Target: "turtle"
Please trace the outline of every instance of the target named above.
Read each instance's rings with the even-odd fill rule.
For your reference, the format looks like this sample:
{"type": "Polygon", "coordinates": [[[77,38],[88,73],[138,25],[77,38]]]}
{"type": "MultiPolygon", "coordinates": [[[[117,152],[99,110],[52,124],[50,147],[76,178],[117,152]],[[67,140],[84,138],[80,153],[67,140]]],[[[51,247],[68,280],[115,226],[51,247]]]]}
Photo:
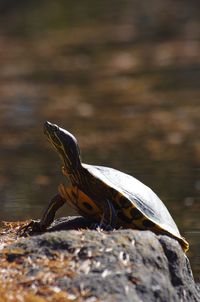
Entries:
{"type": "Polygon", "coordinates": [[[66,202],[82,216],[91,221],[92,225],[106,230],[112,230],[116,228],[128,228],[142,230],[150,230],[157,234],[162,234],[167,235],[177,240],[185,253],[189,248],[189,243],[181,236],[177,226],[166,207],[159,197],[150,188],[134,177],[113,168],[108,167],[85,164],[81,162],[80,148],[76,139],[71,133],[55,124],[46,121],[44,124],[44,133],[49,141],[56,150],[61,158],[63,164],[62,169],[62,174],[68,178],[70,185],[66,185],[62,183],[58,185],[58,193],[53,197],[45,211],[40,221],[33,221],[24,228],[30,232],[43,232],[50,226],[54,219],[57,210],[66,202]]]}

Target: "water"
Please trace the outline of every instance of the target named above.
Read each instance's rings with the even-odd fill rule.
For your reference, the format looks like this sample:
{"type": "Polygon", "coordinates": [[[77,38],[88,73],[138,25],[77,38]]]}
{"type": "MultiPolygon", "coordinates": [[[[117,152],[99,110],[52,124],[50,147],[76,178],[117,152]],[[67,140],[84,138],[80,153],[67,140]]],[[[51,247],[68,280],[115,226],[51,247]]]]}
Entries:
{"type": "MultiPolygon", "coordinates": [[[[24,25],[29,21],[29,27],[22,27],[22,22],[15,10],[9,15],[13,23],[13,27],[4,20],[7,27],[0,34],[0,135],[1,139],[0,160],[0,220],[20,220],[39,217],[48,202],[57,192],[58,183],[65,181],[60,170],[61,165],[60,160],[43,135],[43,121],[48,120],[56,123],[72,132],[77,138],[81,148],[83,161],[90,164],[110,166],[135,176],[153,189],[166,204],[183,235],[191,243],[188,255],[191,260],[196,280],[200,281],[200,224],[199,220],[200,202],[200,134],[199,128],[200,92],[199,86],[200,72],[200,44],[193,29],[193,36],[189,38],[184,31],[178,36],[168,35],[161,38],[155,34],[152,38],[146,29],[126,18],[117,23],[107,17],[106,22],[90,20],[86,12],[74,23],[55,26],[40,25],[42,32],[28,19],[23,19],[24,25]]],[[[118,4],[115,14],[127,17],[128,5],[125,12],[118,4]]],[[[58,215],[64,216],[73,213],[67,206],[59,211],[58,215]]],[[[103,7],[98,17],[106,17],[103,7]]],[[[31,13],[24,8],[22,13],[31,13]]]]}

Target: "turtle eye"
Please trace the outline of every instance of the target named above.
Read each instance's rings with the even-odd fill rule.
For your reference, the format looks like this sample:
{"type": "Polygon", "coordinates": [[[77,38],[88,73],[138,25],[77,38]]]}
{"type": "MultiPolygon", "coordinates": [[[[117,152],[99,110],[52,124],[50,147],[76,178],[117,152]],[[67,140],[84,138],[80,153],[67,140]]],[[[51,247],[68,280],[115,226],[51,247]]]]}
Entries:
{"type": "Polygon", "coordinates": [[[59,128],[57,125],[52,125],[51,128],[53,132],[57,132],[59,128]]]}

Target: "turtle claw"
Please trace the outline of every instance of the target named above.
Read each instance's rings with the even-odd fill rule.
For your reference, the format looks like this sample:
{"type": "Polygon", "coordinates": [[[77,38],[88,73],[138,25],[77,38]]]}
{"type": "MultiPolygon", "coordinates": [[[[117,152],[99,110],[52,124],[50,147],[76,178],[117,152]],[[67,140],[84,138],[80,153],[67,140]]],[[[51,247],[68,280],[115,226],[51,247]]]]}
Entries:
{"type": "Polygon", "coordinates": [[[113,227],[112,226],[108,224],[109,225],[102,223],[92,223],[90,227],[90,229],[94,230],[98,230],[111,231],[113,230],[113,227]]]}
{"type": "Polygon", "coordinates": [[[37,233],[41,233],[43,231],[42,229],[39,221],[31,220],[31,222],[30,223],[19,228],[19,231],[18,229],[17,235],[21,237],[25,237],[30,236],[37,233]]]}

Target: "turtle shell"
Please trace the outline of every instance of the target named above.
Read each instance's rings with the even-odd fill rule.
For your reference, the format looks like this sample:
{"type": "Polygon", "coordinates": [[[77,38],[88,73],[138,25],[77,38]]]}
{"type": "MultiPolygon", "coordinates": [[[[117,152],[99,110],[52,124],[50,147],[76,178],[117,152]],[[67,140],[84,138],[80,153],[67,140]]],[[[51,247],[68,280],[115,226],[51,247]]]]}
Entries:
{"type": "MultiPolygon", "coordinates": [[[[130,213],[133,209],[137,211],[142,217],[143,224],[141,227],[141,218],[138,222],[138,228],[145,229],[151,229],[161,234],[166,234],[170,235],[178,240],[185,251],[189,249],[189,245],[185,239],[181,236],[176,224],[170,214],[168,210],[164,204],[158,196],[147,186],[132,176],[129,175],[115,169],[101,166],[96,166],[83,164],[83,167],[94,177],[102,182],[106,186],[110,188],[117,193],[115,198],[113,198],[113,202],[115,202],[119,204],[118,200],[120,195],[123,198],[124,206],[123,214],[125,219],[126,218],[131,221],[130,213]]],[[[135,224],[136,220],[132,219],[134,226],[132,227],[137,227],[135,224]]],[[[131,222],[130,222],[128,227],[131,227],[131,222]]],[[[123,204],[119,206],[123,208],[123,204]]]]}

